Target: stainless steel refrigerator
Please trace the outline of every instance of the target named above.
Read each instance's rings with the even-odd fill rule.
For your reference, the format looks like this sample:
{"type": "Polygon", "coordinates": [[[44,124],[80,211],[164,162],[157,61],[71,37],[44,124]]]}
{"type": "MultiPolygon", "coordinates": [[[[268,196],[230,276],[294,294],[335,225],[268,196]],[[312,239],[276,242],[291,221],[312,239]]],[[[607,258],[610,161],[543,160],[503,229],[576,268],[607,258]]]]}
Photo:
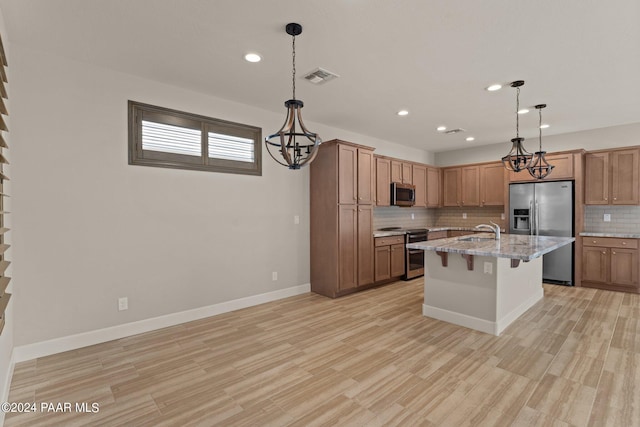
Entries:
{"type": "MultiPolygon", "coordinates": [[[[513,234],[523,234],[570,237],[574,237],[574,188],[573,181],[558,181],[554,182],[545,182],[510,184],[509,201],[510,217],[509,232],[513,234]]],[[[573,285],[573,243],[543,255],[543,279],[547,282],[566,285],[573,285]]]]}

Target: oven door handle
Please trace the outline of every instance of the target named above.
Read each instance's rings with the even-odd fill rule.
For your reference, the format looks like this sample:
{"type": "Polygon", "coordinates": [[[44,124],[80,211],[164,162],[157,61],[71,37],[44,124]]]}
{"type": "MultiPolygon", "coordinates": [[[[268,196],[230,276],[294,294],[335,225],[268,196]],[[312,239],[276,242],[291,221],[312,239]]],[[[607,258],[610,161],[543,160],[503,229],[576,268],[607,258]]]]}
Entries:
{"type": "Polygon", "coordinates": [[[425,250],[418,249],[409,249],[407,250],[409,255],[421,253],[425,252],[423,251],[425,250]]]}

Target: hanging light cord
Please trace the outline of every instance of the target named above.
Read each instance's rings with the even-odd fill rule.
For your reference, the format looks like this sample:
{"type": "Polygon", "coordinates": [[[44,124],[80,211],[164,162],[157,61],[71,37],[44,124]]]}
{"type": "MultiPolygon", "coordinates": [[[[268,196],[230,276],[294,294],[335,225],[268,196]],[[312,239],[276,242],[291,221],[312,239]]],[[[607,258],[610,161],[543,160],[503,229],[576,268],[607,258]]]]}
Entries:
{"type": "Polygon", "coordinates": [[[542,138],[542,123],[541,114],[542,108],[537,109],[539,110],[539,152],[542,152],[541,144],[542,138]]]}
{"type": "Polygon", "coordinates": [[[292,79],[293,97],[294,101],[296,99],[295,92],[296,87],[295,84],[296,67],[295,64],[295,35],[293,35],[292,38],[292,66],[293,64],[292,71],[292,79]]]}
{"type": "Polygon", "coordinates": [[[516,112],[516,137],[519,138],[519,101],[520,87],[516,87],[517,91],[517,95],[516,112]]]}

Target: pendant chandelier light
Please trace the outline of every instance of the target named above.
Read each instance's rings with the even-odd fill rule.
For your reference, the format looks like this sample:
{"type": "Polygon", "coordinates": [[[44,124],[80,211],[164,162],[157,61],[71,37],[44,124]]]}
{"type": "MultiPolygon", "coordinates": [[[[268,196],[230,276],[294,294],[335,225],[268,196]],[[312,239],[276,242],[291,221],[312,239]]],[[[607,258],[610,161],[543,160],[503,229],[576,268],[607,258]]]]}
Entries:
{"type": "Polygon", "coordinates": [[[321,140],[317,134],[309,131],[305,126],[302,119],[301,112],[304,103],[300,100],[296,99],[295,90],[296,67],[295,64],[295,37],[302,33],[302,25],[295,23],[290,23],[286,25],[286,33],[292,36],[292,92],[293,94],[292,99],[287,100],[284,104],[287,109],[287,115],[284,124],[280,130],[265,139],[265,144],[269,153],[274,160],[280,164],[294,170],[299,169],[313,161],[317,153],[321,140]],[[279,156],[275,155],[273,151],[279,152],[279,156]]]}
{"type": "Polygon", "coordinates": [[[539,110],[539,151],[534,153],[534,158],[530,166],[527,168],[532,177],[539,179],[543,179],[548,176],[551,172],[555,166],[549,164],[545,157],[546,152],[542,150],[542,109],[546,107],[546,104],[539,104],[534,107],[539,110]]]}
{"type": "Polygon", "coordinates": [[[512,147],[509,153],[501,159],[505,168],[511,171],[518,172],[528,168],[531,164],[533,155],[526,151],[523,145],[524,138],[519,137],[519,101],[520,87],[524,85],[524,81],[520,80],[511,83],[510,86],[515,87],[517,91],[516,106],[516,138],[511,139],[512,147]]]}

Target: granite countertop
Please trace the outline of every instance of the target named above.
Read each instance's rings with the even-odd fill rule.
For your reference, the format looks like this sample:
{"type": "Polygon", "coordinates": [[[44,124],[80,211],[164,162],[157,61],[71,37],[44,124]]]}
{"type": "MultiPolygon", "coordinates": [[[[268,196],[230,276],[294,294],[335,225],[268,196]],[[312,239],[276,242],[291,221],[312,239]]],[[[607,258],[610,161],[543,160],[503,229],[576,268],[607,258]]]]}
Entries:
{"type": "Polygon", "coordinates": [[[531,236],[527,235],[503,234],[500,240],[493,239],[493,233],[480,233],[473,236],[477,238],[489,238],[489,240],[477,241],[463,241],[469,236],[441,239],[407,244],[406,247],[412,249],[420,249],[432,251],[448,252],[472,255],[516,259],[528,261],[575,241],[574,237],[531,236]]]}
{"type": "Polygon", "coordinates": [[[381,237],[404,235],[406,234],[406,230],[389,231],[385,231],[376,230],[373,234],[374,238],[381,237]]]}
{"type": "MultiPolygon", "coordinates": [[[[479,231],[472,227],[460,227],[448,226],[430,227],[426,226],[424,227],[414,227],[413,229],[425,228],[428,232],[449,231],[472,231],[470,232],[479,231]]],[[[379,230],[374,231],[373,236],[376,237],[384,237],[402,235],[406,234],[406,229],[402,229],[398,230],[387,231],[379,230]]],[[[505,233],[505,229],[501,229],[501,232],[505,233]]]]}
{"type": "Polygon", "coordinates": [[[623,233],[601,232],[582,232],[578,235],[585,237],[602,237],[625,238],[633,238],[640,239],[640,233],[623,233]]]}

